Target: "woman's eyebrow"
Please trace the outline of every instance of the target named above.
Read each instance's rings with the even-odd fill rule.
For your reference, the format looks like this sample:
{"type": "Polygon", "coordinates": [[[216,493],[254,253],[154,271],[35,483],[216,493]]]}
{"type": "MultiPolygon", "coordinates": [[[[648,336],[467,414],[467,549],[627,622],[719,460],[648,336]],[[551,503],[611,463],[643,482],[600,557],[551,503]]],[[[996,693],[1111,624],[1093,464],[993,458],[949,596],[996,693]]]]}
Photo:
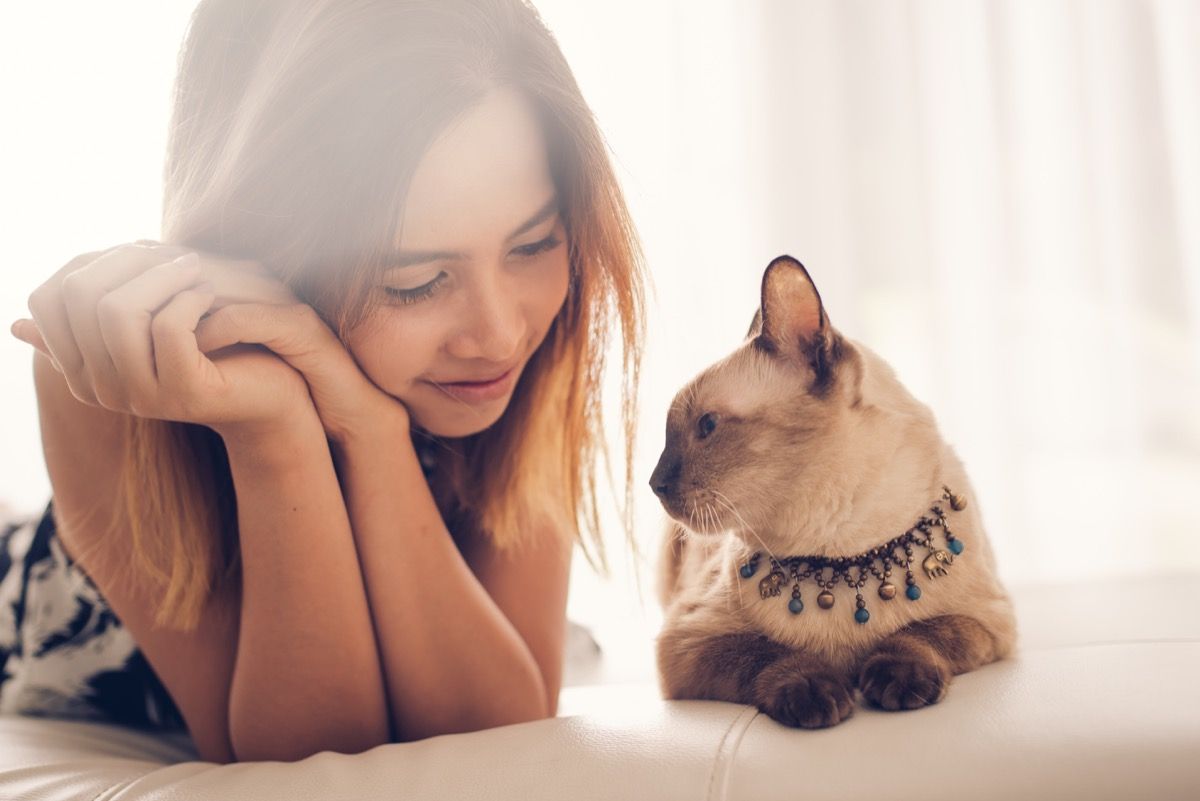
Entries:
{"type": "Polygon", "coordinates": [[[557,195],[552,195],[548,202],[543,205],[541,209],[512,233],[506,241],[513,239],[545,221],[558,211],[558,200],[557,195]]]}
{"type": "MultiPolygon", "coordinates": [[[[445,261],[463,260],[467,259],[467,254],[447,251],[400,251],[390,261],[389,269],[394,269],[412,266],[433,261],[445,261]]],[[[558,212],[558,196],[554,195],[531,217],[511,233],[506,241],[510,241],[545,221],[558,212]]]]}

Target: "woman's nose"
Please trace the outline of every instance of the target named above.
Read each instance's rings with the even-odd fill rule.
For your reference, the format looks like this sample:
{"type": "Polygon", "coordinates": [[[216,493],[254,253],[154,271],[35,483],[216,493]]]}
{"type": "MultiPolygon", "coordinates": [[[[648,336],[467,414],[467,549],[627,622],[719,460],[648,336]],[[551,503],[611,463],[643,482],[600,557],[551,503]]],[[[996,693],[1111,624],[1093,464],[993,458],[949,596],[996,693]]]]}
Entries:
{"type": "Polygon", "coordinates": [[[520,348],[525,329],[520,299],[515,293],[517,286],[508,284],[503,280],[494,279],[482,284],[469,300],[463,313],[455,356],[463,359],[474,358],[500,363],[510,361],[520,348]]]}

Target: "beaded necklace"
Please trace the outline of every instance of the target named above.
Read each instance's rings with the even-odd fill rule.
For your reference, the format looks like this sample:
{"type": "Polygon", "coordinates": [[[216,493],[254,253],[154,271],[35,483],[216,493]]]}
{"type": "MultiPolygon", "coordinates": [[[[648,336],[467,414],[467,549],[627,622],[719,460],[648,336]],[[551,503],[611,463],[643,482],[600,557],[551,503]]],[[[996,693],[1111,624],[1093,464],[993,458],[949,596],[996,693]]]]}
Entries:
{"type": "MultiPolygon", "coordinates": [[[[800,614],[804,609],[800,588],[802,582],[811,576],[822,590],[817,597],[818,606],[826,611],[834,606],[833,588],[841,579],[856,592],[855,622],[863,625],[871,618],[861,591],[869,573],[879,580],[878,596],[885,601],[891,601],[896,595],[896,586],[889,581],[893,566],[905,569],[906,596],[911,602],[921,598],[921,588],[917,585],[911,565],[914,559],[913,545],[924,547],[929,552],[920,565],[929,579],[945,575],[955,556],[962,553],[964,545],[947,526],[944,509],[936,503],[930,507],[930,515],[924,515],[906,532],[876,547],[855,556],[833,557],[806,555],[781,558],[770,557],[771,570],[758,584],[761,599],[779,596],[785,583],[790,579],[794,582],[787,608],[793,615],[800,614]],[[943,530],[946,543],[946,550],[934,547],[932,530],[935,526],[943,530]],[[827,568],[831,570],[829,578],[823,577],[827,568]],[[897,556],[897,549],[903,549],[903,557],[897,556]],[[850,575],[853,568],[857,568],[857,576],[850,575]]],[[[739,568],[742,579],[752,578],[757,571],[762,554],[756,550],[739,568]]],[[[946,500],[955,512],[966,508],[966,499],[944,486],[941,500],[946,500]]]]}

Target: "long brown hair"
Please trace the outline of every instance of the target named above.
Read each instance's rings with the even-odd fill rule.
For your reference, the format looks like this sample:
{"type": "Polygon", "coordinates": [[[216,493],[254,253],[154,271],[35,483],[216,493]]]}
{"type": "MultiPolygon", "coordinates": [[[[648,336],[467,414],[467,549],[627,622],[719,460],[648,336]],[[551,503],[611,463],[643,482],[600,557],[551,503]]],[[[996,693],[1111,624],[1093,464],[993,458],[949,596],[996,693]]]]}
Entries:
{"type": "MultiPolygon", "coordinates": [[[[202,0],[193,13],[180,54],[164,179],[162,241],[265,264],[342,337],[380,303],[371,291],[395,241],[407,188],[417,163],[439,132],[496,86],[513,86],[531,100],[542,125],[569,242],[570,282],[566,302],[527,366],[502,418],[488,430],[464,438],[441,439],[415,428],[413,437],[436,442],[441,457],[431,485],[449,526],[472,525],[506,549],[549,527],[580,544],[591,567],[609,573],[596,498],[596,458],[611,462],[602,424],[601,389],[610,330],[619,321],[623,340],[622,414],[625,439],[624,525],[628,546],[637,554],[632,515],[633,457],[638,376],[644,334],[643,263],[638,239],[608,157],[607,146],[557,44],[531,4],[515,0],[202,0]]],[[[128,417],[125,469],[117,524],[130,528],[138,570],[163,588],[159,624],[194,627],[209,591],[239,573],[234,489],[222,440],[204,425],[128,417]]]]}

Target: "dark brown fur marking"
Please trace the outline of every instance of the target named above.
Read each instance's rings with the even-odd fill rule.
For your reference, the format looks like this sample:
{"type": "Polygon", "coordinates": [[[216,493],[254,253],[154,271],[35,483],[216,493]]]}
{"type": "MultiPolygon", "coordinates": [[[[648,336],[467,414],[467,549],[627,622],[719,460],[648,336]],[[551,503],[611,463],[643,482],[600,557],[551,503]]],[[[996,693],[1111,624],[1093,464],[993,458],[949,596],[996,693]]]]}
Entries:
{"type": "Polygon", "coordinates": [[[677,679],[675,685],[665,688],[669,699],[698,699],[719,700],[747,704],[753,704],[751,689],[756,676],[770,664],[786,655],[788,648],[760,634],[736,633],[701,639],[691,636],[681,630],[664,633],[659,642],[660,659],[667,655],[687,663],[688,670],[667,672],[677,679]]]}
{"type": "Polygon", "coordinates": [[[719,700],[751,705],[783,724],[795,727],[818,728],[835,725],[853,714],[854,686],[849,677],[838,673],[822,660],[810,654],[798,652],[761,634],[738,633],[700,639],[678,632],[667,632],[659,641],[659,659],[674,658],[686,662],[685,670],[665,670],[664,675],[676,677],[676,684],[664,688],[669,699],[696,699],[719,700]]]}
{"type": "Polygon", "coordinates": [[[891,710],[916,708],[938,702],[945,696],[952,676],[973,670],[998,658],[996,640],[984,625],[974,618],[963,615],[945,615],[912,623],[882,640],[864,661],[860,670],[857,684],[867,702],[891,710]]]}
{"type": "Polygon", "coordinates": [[[826,398],[834,384],[838,366],[843,354],[843,338],[835,332],[831,333],[820,331],[801,345],[814,376],[813,380],[809,387],[809,394],[817,398],[826,398]]]}
{"type": "Polygon", "coordinates": [[[790,651],[787,655],[777,660],[760,673],[754,685],[754,703],[762,711],[783,724],[803,728],[823,728],[836,725],[853,715],[855,687],[850,677],[844,673],[836,671],[822,660],[804,652],[790,651]]]}

